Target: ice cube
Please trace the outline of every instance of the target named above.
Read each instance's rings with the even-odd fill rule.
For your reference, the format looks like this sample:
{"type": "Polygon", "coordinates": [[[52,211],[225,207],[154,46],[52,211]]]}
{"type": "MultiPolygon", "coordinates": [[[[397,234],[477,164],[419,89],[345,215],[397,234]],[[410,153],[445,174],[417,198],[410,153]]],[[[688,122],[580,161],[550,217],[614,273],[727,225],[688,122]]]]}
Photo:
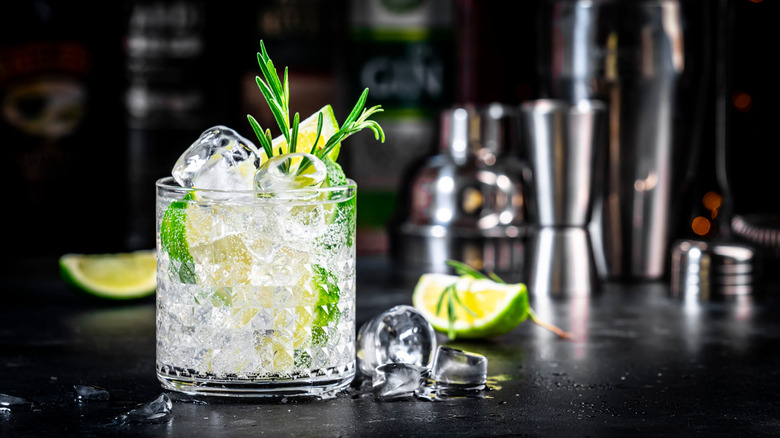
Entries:
{"type": "Polygon", "coordinates": [[[118,416],[114,419],[119,424],[142,423],[159,423],[168,421],[171,418],[172,402],[168,395],[162,393],[158,398],[149,403],[143,404],[136,408],[124,414],[118,416]]]}
{"type": "Polygon", "coordinates": [[[408,397],[412,395],[426,381],[429,371],[427,367],[405,363],[389,363],[377,367],[373,376],[372,383],[372,387],[374,394],[378,399],[387,400],[408,397]]]}
{"type": "Polygon", "coordinates": [[[481,355],[464,351],[454,348],[443,346],[439,346],[436,352],[435,358],[433,362],[431,376],[438,386],[456,385],[463,388],[477,389],[484,388],[487,378],[487,358],[481,355]]]}
{"type": "Polygon", "coordinates": [[[231,190],[252,190],[254,175],[260,164],[260,156],[254,144],[232,129],[219,125],[206,130],[179,158],[172,171],[172,176],[181,186],[202,189],[231,190]]]}
{"type": "Polygon", "coordinates": [[[357,361],[361,372],[367,376],[372,376],[378,366],[390,363],[403,363],[427,367],[430,363],[437,344],[435,333],[431,325],[416,308],[406,305],[398,305],[374,317],[360,328],[357,338],[357,361]]]}
{"type": "MultiPolygon", "coordinates": [[[[325,180],[327,173],[325,164],[314,155],[306,153],[290,153],[272,157],[266,161],[254,175],[255,189],[263,191],[276,192],[320,187],[325,180]]],[[[298,196],[286,193],[282,196],[289,196],[298,197],[298,196]]],[[[312,193],[304,193],[304,197],[312,193]]]]}
{"type": "Polygon", "coordinates": [[[76,397],[79,401],[94,400],[108,400],[110,396],[109,392],[105,389],[97,386],[89,385],[75,385],[74,390],[76,393],[76,397]]]}

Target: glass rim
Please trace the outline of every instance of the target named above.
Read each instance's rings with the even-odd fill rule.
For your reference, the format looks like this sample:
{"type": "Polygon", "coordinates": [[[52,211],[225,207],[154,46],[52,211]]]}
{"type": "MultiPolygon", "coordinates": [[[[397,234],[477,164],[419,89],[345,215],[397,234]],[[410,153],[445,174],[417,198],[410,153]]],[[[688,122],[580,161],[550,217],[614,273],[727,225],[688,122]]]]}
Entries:
{"type": "Polygon", "coordinates": [[[256,195],[284,194],[288,193],[290,194],[299,193],[303,191],[319,194],[326,193],[337,193],[357,189],[357,183],[353,180],[347,177],[347,184],[337,186],[293,189],[277,190],[236,190],[214,189],[204,189],[185,187],[181,186],[172,176],[167,176],[158,179],[155,184],[156,187],[175,192],[187,193],[190,192],[196,192],[204,194],[211,194],[224,195],[231,194],[239,196],[256,195]]]}

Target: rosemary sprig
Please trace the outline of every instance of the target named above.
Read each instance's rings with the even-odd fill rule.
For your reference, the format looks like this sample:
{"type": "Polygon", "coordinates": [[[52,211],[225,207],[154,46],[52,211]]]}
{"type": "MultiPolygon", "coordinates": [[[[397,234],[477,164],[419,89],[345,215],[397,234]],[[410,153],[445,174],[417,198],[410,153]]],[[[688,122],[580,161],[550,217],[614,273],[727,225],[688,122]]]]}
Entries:
{"type": "MultiPolygon", "coordinates": [[[[288,152],[295,152],[299,150],[310,153],[321,159],[328,155],[339,143],[354,134],[364,129],[370,129],[377,140],[385,141],[385,135],[380,125],[369,117],[379,112],[383,111],[380,105],[365,109],[369,89],[365,89],[347,118],[337,132],[328,139],[322,149],[317,150],[317,145],[322,135],[323,121],[322,113],[318,114],[318,119],[316,135],[314,142],[309,148],[299,148],[298,142],[299,116],[296,112],[290,126],[290,101],[288,67],[284,69],[283,79],[281,81],[273,63],[268,54],[262,39],[257,58],[263,78],[256,76],[256,82],[268,105],[274,118],[288,145],[288,152]]],[[[279,152],[273,150],[272,143],[273,138],[269,129],[264,130],[253,116],[247,115],[248,120],[267,157],[283,153],[280,147],[279,152]]],[[[311,164],[307,159],[298,169],[299,173],[311,164]]]]}
{"type": "Polygon", "coordinates": [[[474,318],[479,317],[476,313],[466,305],[461,300],[457,293],[457,281],[445,287],[437,302],[436,311],[437,315],[441,314],[441,312],[445,298],[447,302],[448,334],[449,339],[455,339],[455,334],[454,325],[456,321],[456,305],[461,307],[464,311],[474,318]]]}
{"type": "Polygon", "coordinates": [[[330,137],[323,148],[317,154],[318,158],[324,157],[338,144],[350,136],[364,129],[368,128],[374,133],[375,139],[379,140],[384,143],[385,137],[383,130],[376,121],[369,119],[370,116],[384,110],[379,105],[366,109],[365,106],[369,90],[365,88],[358,101],[341,127],[334,135],[330,137]]]}
{"type": "Polygon", "coordinates": [[[311,154],[317,153],[316,152],[316,147],[320,139],[323,125],[323,116],[322,112],[319,112],[318,115],[317,127],[315,140],[314,141],[309,152],[311,154]]]}

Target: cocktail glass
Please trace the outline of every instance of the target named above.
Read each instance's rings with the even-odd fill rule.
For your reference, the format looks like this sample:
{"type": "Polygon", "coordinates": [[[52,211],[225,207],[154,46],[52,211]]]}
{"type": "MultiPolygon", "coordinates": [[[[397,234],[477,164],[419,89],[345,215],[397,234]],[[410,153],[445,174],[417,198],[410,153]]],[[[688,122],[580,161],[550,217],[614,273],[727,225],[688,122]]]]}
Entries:
{"type": "Polygon", "coordinates": [[[170,176],[157,181],[157,256],[158,260],[157,299],[157,375],[164,388],[191,394],[230,396],[273,396],[320,395],[334,392],[349,385],[355,374],[355,206],[356,184],[350,179],[342,186],[283,190],[273,192],[204,190],[180,187],[170,176]]]}

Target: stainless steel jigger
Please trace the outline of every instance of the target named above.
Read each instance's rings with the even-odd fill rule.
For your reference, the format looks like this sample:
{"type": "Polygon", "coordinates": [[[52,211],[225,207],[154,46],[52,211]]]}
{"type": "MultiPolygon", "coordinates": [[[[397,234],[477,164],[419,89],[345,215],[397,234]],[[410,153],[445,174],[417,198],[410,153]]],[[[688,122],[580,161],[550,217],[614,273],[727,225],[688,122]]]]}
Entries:
{"type": "Polygon", "coordinates": [[[573,104],[562,101],[543,99],[525,102],[521,106],[522,123],[526,136],[526,149],[531,169],[532,189],[536,229],[531,238],[528,279],[528,286],[531,293],[538,296],[571,297],[588,295],[599,288],[590,236],[587,228],[591,212],[597,166],[605,136],[606,118],[606,105],[601,101],[583,100],[573,104]]]}

